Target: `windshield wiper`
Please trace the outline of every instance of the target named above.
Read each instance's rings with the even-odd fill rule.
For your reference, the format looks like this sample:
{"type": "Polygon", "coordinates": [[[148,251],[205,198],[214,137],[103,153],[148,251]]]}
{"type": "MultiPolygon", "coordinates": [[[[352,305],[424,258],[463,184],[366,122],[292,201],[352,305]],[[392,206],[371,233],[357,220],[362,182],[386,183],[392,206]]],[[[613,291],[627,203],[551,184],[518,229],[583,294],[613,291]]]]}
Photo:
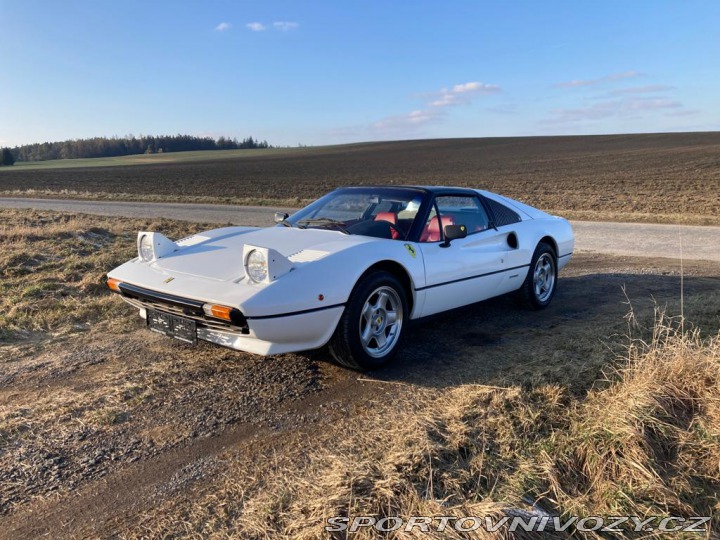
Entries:
{"type": "Polygon", "coordinates": [[[289,227],[291,228],[295,226],[286,219],[284,219],[282,220],[276,223],[278,223],[284,225],[285,227],[289,227]]]}
{"type": "Polygon", "coordinates": [[[317,225],[322,226],[324,225],[333,226],[345,234],[350,234],[346,228],[343,222],[329,218],[312,218],[310,219],[304,219],[297,222],[299,227],[301,223],[307,226],[317,225]]]}

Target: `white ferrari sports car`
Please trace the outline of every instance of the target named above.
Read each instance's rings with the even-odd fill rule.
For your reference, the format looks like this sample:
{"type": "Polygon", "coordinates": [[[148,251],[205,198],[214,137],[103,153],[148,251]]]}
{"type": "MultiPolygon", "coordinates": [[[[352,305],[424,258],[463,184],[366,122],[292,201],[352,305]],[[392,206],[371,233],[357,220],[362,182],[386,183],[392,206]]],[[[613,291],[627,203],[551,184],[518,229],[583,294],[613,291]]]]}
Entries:
{"type": "Polygon", "coordinates": [[[379,368],[396,354],[409,321],[515,291],[531,309],[546,308],[556,292],[558,271],[570,261],[575,240],[569,222],[508,198],[485,191],[464,188],[438,187],[340,187],[290,216],[276,213],[274,228],[231,227],[217,229],[174,241],[157,232],[139,232],[137,242],[138,256],[108,273],[108,287],[138,309],[150,330],[192,343],[202,340],[254,354],[269,355],[320,348],[326,345],[338,363],[357,370],[379,368]]]}

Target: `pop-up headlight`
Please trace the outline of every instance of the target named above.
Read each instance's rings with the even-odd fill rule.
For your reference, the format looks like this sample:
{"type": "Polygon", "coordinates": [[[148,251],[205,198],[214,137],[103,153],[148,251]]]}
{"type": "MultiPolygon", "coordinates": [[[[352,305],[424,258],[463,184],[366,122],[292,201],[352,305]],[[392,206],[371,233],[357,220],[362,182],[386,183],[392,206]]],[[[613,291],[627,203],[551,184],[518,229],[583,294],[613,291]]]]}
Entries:
{"type": "Polygon", "coordinates": [[[291,262],[284,256],[274,249],[245,245],[243,252],[243,257],[245,272],[251,282],[260,283],[270,283],[291,270],[293,266],[291,262]]]}
{"type": "Polygon", "coordinates": [[[178,246],[172,241],[160,233],[154,232],[139,232],[137,240],[138,256],[144,262],[152,262],[177,250],[178,246]]]}

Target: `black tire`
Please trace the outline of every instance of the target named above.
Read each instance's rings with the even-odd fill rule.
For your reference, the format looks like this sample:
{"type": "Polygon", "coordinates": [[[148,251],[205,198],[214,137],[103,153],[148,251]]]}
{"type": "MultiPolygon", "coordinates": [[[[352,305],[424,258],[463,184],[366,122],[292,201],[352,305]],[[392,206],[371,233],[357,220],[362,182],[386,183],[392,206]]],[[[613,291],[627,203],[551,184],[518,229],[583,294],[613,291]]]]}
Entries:
{"type": "Polygon", "coordinates": [[[396,276],[388,272],[378,271],[368,275],[359,281],[352,293],[336,329],[328,345],[329,351],[337,363],[345,367],[360,371],[376,369],[384,365],[393,359],[400,348],[404,329],[408,321],[408,305],[406,291],[396,276]],[[366,344],[361,335],[366,329],[370,336],[370,341],[366,344]],[[364,315],[367,306],[374,314],[369,318],[364,315]],[[388,317],[388,313],[395,313],[395,323],[391,325],[392,316],[388,317]],[[374,309],[373,304],[383,302],[384,306],[374,309]],[[381,341],[385,342],[387,351],[380,345],[381,341]],[[396,309],[386,309],[394,305],[396,309]],[[375,351],[374,355],[368,351],[375,351]],[[384,292],[388,297],[383,297],[384,292]],[[381,334],[385,336],[384,341],[381,334]]]}
{"type": "Polygon", "coordinates": [[[527,277],[519,291],[519,296],[522,303],[527,307],[531,309],[538,310],[546,308],[550,303],[556,292],[558,279],[557,260],[557,256],[553,247],[544,242],[538,244],[531,260],[530,266],[527,277]]]}

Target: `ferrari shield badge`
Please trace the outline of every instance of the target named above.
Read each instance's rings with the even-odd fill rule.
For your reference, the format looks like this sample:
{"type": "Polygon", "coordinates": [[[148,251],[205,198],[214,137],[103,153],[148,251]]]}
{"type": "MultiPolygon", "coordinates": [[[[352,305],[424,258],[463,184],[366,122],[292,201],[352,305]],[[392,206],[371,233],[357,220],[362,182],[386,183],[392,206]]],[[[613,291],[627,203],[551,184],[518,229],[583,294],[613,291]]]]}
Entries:
{"type": "Polygon", "coordinates": [[[410,244],[404,244],[405,247],[410,255],[414,258],[416,257],[416,251],[414,247],[410,244]]]}

